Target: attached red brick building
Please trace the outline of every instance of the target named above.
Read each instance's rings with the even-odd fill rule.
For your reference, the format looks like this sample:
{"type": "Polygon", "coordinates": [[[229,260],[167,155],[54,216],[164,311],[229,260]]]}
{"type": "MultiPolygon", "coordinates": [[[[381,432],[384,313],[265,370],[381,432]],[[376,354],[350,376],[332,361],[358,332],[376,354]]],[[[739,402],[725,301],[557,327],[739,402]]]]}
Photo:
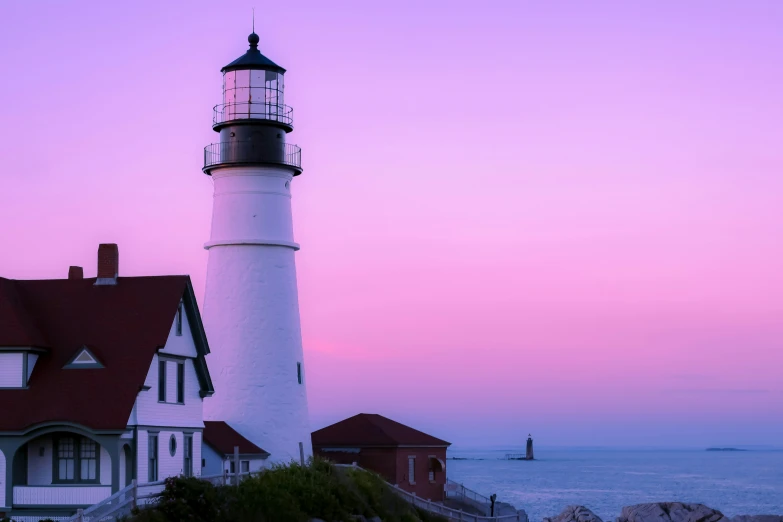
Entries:
{"type": "Polygon", "coordinates": [[[443,500],[446,480],[446,452],[450,443],[377,414],[360,414],[311,433],[314,455],[342,464],[356,463],[360,467],[377,472],[391,483],[422,498],[437,501],[443,500]]]}

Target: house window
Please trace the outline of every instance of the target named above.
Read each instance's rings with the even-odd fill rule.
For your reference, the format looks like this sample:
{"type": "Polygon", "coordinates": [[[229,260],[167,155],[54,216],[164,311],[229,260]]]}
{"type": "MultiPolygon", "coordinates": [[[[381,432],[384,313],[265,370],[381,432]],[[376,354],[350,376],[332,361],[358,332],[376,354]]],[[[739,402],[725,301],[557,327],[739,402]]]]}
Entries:
{"type": "Polygon", "coordinates": [[[193,457],[192,453],[193,449],[193,434],[184,434],[184,452],[183,450],[184,457],[184,475],[189,477],[193,475],[193,457]]]}
{"type": "Polygon", "coordinates": [[[184,368],[185,370],[184,363],[179,362],[181,363],[177,363],[177,403],[184,404],[184,387],[185,385],[184,368]]]}
{"type": "Polygon", "coordinates": [[[159,362],[158,397],[159,402],[166,402],[166,361],[160,360],[159,362]]]}
{"type": "Polygon", "coordinates": [[[80,476],[81,480],[97,480],[97,450],[98,446],[96,442],[90,440],[82,439],[80,446],[79,458],[80,462],[80,476]]]}
{"type": "Polygon", "coordinates": [[[153,482],[158,480],[158,435],[150,433],[148,441],[148,481],[153,482]]]}
{"type": "Polygon", "coordinates": [[[241,472],[244,473],[249,473],[249,466],[250,462],[248,461],[242,461],[240,462],[241,468],[241,472]]]}
{"type": "Polygon", "coordinates": [[[183,305],[182,301],[180,301],[177,312],[176,317],[176,335],[181,337],[182,333],[182,319],[183,305]]]}
{"type": "Polygon", "coordinates": [[[93,483],[98,481],[99,459],[99,445],[93,440],[83,437],[73,437],[69,436],[55,438],[54,467],[54,483],[93,483]]]}
{"type": "Polygon", "coordinates": [[[409,484],[414,485],[415,485],[415,457],[409,457],[408,460],[408,476],[409,484]]]}
{"type": "Polygon", "coordinates": [[[298,384],[302,384],[303,382],[302,369],[302,364],[299,362],[297,362],[297,374],[298,384]]]}
{"type": "Polygon", "coordinates": [[[428,480],[432,483],[435,479],[435,473],[433,464],[433,460],[431,457],[429,460],[428,458],[429,466],[429,475],[428,480]]]}
{"type": "Polygon", "coordinates": [[[235,461],[231,460],[229,464],[229,471],[232,475],[233,474],[236,472],[235,461]]]}
{"type": "Polygon", "coordinates": [[[176,438],[174,434],[172,434],[170,438],[169,444],[169,448],[170,454],[172,457],[176,455],[177,443],[176,438]]]}
{"type": "Polygon", "coordinates": [[[158,402],[166,402],[184,404],[185,394],[185,365],[184,361],[178,361],[159,359],[158,398],[158,402]],[[169,375],[169,370],[173,370],[174,367],[168,365],[176,365],[176,374],[169,375]],[[172,392],[176,389],[176,397],[168,395],[170,385],[172,392]],[[166,381],[172,381],[176,378],[176,383],[166,381]]]}
{"type": "Polygon", "coordinates": [[[58,481],[75,481],[75,472],[76,454],[75,450],[76,444],[76,440],[71,437],[65,437],[59,439],[57,443],[57,477],[58,481]]]}

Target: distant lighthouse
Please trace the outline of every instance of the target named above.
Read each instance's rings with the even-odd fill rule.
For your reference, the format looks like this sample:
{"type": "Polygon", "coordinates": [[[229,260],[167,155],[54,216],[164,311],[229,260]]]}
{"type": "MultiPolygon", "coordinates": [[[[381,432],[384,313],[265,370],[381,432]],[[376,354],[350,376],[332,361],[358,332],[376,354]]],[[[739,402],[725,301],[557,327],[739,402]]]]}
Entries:
{"type": "Polygon", "coordinates": [[[529,434],[526,445],[526,449],[525,460],[534,460],[533,444],[533,440],[531,435],[529,434]]]}
{"type": "Polygon", "coordinates": [[[213,129],[220,134],[219,142],[205,147],[203,171],[214,180],[214,192],[211,237],[204,247],[209,250],[204,310],[204,322],[211,349],[208,362],[217,393],[205,402],[206,420],[223,420],[251,441],[271,453],[270,460],[279,462],[304,459],[312,455],[294,254],[299,248],[293,237],[291,202],[292,179],[302,173],[300,147],[286,143],[286,137],[293,129],[292,109],[284,104],[284,69],[258,51],[259,36],[253,33],[248,37],[249,47],[246,53],[223,68],[223,101],[214,108],[213,129]]]}

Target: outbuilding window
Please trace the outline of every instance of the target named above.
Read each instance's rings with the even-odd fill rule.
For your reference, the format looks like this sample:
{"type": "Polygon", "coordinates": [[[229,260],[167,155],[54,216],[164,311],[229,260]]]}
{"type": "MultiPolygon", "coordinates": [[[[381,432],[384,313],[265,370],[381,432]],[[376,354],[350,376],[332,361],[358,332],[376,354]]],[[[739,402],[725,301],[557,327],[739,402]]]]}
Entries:
{"type": "Polygon", "coordinates": [[[408,462],[408,480],[410,485],[415,485],[415,457],[409,455],[408,462]]]}

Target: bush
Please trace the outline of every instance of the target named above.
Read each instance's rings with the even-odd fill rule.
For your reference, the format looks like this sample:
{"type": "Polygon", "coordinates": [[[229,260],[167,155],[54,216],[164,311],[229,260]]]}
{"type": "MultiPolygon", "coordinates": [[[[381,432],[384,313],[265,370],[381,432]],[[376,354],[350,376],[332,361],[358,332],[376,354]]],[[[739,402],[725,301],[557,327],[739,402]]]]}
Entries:
{"type": "Polygon", "coordinates": [[[378,516],[385,522],[446,522],[443,518],[416,509],[390,489],[380,476],[367,471],[337,468],[326,461],[315,459],[304,467],[294,463],[287,466],[276,466],[262,474],[245,479],[237,486],[214,486],[197,478],[167,478],[165,489],[153,507],[132,513],[131,522],[306,522],[313,518],[334,522],[351,520],[354,515],[362,515],[368,518],[378,516]]]}

